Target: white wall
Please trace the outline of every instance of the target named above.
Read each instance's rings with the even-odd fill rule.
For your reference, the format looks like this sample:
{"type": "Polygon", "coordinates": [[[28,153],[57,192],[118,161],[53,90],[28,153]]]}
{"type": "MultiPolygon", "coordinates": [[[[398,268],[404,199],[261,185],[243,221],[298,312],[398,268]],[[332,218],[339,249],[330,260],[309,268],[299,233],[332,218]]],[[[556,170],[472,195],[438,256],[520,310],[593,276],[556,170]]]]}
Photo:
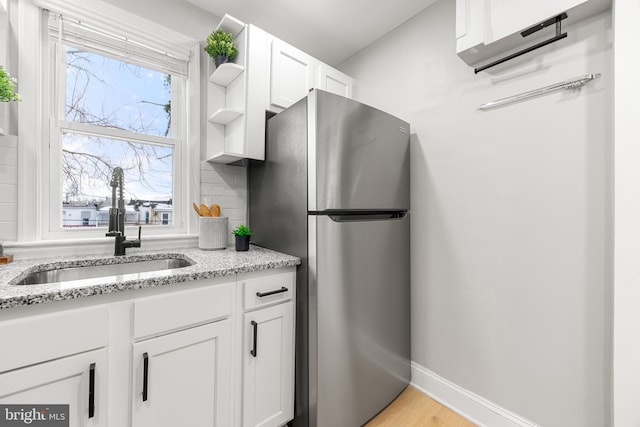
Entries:
{"type": "Polygon", "coordinates": [[[568,28],[569,38],[476,76],[455,54],[455,1],[440,1],[338,67],[356,79],[354,97],[410,121],[413,135],[411,171],[412,219],[412,358],[419,366],[534,423],[550,427],[601,427],[609,424],[610,411],[612,268],[612,44],[611,15],[607,13],[568,28]],[[480,104],[568,79],[583,74],[601,72],[603,77],[578,92],[556,93],[486,112],[476,110],[480,104]]]}
{"type": "Polygon", "coordinates": [[[638,30],[637,19],[640,14],[640,1],[621,0],[615,2],[615,135],[615,270],[614,367],[614,418],[616,427],[640,426],[640,406],[638,402],[640,394],[640,256],[640,125],[637,112],[638,95],[637,80],[637,71],[640,67],[640,53],[636,46],[638,30]]]}
{"type": "Polygon", "coordinates": [[[218,23],[220,18],[207,11],[201,9],[186,1],[166,0],[104,0],[105,2],[157,23],[178,32],[191,37],[197,40],[204,40],[208,34],[210,34],[218,23]]]}

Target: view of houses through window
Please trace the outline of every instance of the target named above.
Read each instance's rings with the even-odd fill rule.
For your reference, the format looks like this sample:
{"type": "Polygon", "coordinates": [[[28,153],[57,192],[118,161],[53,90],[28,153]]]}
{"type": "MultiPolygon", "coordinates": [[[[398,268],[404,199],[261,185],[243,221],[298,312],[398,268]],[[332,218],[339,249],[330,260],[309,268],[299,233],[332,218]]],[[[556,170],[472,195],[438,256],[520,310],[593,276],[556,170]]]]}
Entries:
{"type": "Polygon", "coordinates": [[[171,99],[172,77],[167,74],[70,46],[66,46],[64,118],[60,124],[62,224],[63,228],[92,227],[106,227],[108,223],[108,211],[112,203],[112,190],[109,185],[113,168],[120,166],[125,171],[125,187],[126,223],[140,225],[168,225],[172,223],[173,199],[173,163],[175,140],[171,139],[171,99]]]}

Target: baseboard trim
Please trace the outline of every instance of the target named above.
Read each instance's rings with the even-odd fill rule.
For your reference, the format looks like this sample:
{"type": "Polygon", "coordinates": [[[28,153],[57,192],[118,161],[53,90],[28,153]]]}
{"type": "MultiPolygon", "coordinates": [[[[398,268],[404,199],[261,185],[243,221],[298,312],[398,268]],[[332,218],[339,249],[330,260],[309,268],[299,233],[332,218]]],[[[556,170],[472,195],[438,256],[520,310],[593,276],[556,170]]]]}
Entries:
{"type": "Polygon", "coordinates": [[[411,372],[412,376],[411,385],[440,403],[481,427],[539,427],[538,425],[517,415],[498,405],[441,377],[428,369],[414,362],[411,362],[411,372]]]}

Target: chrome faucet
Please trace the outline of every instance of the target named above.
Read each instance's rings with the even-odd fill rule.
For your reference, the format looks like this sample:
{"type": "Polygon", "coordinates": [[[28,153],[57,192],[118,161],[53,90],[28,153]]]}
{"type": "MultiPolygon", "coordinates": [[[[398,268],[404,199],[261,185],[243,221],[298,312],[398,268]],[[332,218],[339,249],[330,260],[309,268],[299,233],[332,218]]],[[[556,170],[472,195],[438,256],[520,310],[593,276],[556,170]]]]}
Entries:
{"type": "Polygon", "coordinates": [[[110,184],[112,188],[112,206],[109,210],[109,230],[105,236],[115,237],[115,249],[114,256],[126,255],[126,248],[136,247],[137,248],[141,247],[141,226],[139,227],[137,240],[126,240],[125,231],[125,216],[126,212],[124,204],[123,192],[124,182],[124,173],[121,167],[114,168],[110,184]],[[119,193],[116,192],[119,188],[119,193]]]}

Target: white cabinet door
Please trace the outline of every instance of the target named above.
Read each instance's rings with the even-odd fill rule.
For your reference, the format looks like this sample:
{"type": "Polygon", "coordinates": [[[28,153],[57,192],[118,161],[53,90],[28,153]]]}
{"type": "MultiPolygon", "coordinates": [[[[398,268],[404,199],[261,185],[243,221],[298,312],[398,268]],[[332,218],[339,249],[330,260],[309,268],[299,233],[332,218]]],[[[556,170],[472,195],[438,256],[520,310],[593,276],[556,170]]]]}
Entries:
{"type": "MultiPolygon", "coordinates": [[[[106,389],[107,382],[106,361],[106,349],[88,352],[0,374],[0,405],[31,405],[40,407],[44,405],[69,405],[69,427],[92,426],[107,426],[106,389]]],[[[56,411],[40,413],[38,408],[39,417],[55,416],[56,411]]]]}
{"type": "Polygon", "coordinates": [[[487,39],[486,18],[486,9],[485,0],[456,0],[456,52],[462,52],[480,45],[485,44],[487,39]]]}
{"type": "Polygon", "coordinates": [[[470,64],[474,64],[492,57],[505,54],[512,49],[521,49],[545,38],[550,38],[555,34],[553,25],[542,31],[534,33],[527,37],[521,37],[521,32],[562,13],[567,11],[568,19],[562,23],[564,28],[579,19],[583,19],[606,9],[608,0],[541,0],[533,2],[522,0],[456,0],[456,50],[461,59],[470,64]]]}
{"type": "Polygon", "coordinates": [[[258,310],[244,315],[244,334],[245,338],[244,355],[243,423],[243,427],[255,427],[280,426],[293,418],[294,358],[293,337],[294,333],[293,312],[293,302],[289,302],[258,310]]]}
{"type": "Polygon", "coordinates": [[[558,15],[582,3],[584,3],[588,0],[538,0],[535,2],[531,2],[523,0],[492,0],[487,20],[491,25],[491,29],[492,41],[499,40],[512,34],[517,33],[538,23],[558,15]]]}
{"type": "Polygon", "coordinates": [[[272,106],[278,107],[283,109],[288,107],[305,96],[310,90],[314,88],[314,70],[317,60],[300,50],[278,39],[274,39],[272,43],[271,68],[270,102],[272,106]]]}
{"type": "Polygon", "coordinates": [[[339,95],[349,98],[353,97],[352,96],[353,79],[345,74],[335,69],[324,64],[319,64],[317,71],[318,77],[317,88],[339,95]]]}
{"type": "Polygon", "coordinates": [[[479,44],[488,44],[524,30],[542,21],[549,19],[577,6],[587,2],[587,0],[540,0],[533,2],[522,0],[456,0],[456,26],[457,48],[458,52],[472,47],[479,44]]]}
{"type": "Polygon", "coordinates": [[[133,344],[133,360],[132,427],[214,426],[219,427],[231,427],[232,403],[230,341],[231,325],[229,319],[154,338],[133,344]]]}

